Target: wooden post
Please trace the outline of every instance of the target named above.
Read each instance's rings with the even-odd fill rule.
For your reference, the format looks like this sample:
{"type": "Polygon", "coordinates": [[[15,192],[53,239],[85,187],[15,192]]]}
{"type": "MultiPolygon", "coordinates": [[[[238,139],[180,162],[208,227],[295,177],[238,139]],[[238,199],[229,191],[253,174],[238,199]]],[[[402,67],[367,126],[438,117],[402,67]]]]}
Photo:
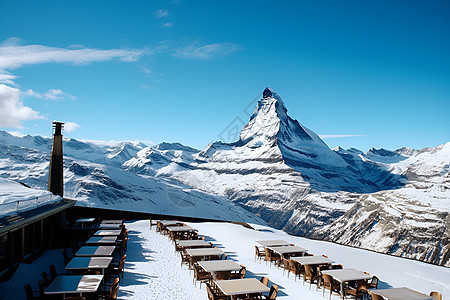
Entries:
{"type": "Polygon", "coordinates": [[[25,256],[25,227],[22,227],[21,232],[21,256],[19,261],[23,261],[25,256]]]}

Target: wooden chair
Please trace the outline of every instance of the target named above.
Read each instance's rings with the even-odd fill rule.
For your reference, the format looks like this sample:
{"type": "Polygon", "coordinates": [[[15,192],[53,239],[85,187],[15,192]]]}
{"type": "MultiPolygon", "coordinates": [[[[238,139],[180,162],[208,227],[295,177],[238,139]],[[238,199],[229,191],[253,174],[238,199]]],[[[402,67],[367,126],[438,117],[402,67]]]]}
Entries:
{"type": "Polygon", "coordinates": [[[180,253],[181,257],[181,265],[182,267],[184,263],[185,264],[189,266],[190,262],[190,256],[185,250],[184,248],[180,253]]]}
{"type": "Polygon", "coordinates": [[[24,286],[26,297],[27,300],[34,300],[39,299],[39,297],[35,297],[34,295],[35,291],[33,291],[31,285],[29,284],[27,284],[24,286]]]}
{"type": "Polygon", "coordinates": [[[379,280],[377,276],[373,276],[367,283],[368,283],[368,288],[371,289],[377,289],[378,284],[379,280]]]}
{"type": "Polygon", "coordinates": [[[295,282],[297,277],[300,278],[300,275],[304,274],[304,267],[297,262],[293,260],[289,260],[290,266],[290,273],[291,271],[293,273],[295,277],[295,282]],[[302,271],[303,269],[303,273],[302,271]]]}
{"type": "Polygon", "coordinates": [[[261,277],[260,282],[266,286],[268,286],[269,280],[269,278],[267,277],[261,277]]]}
{"type": "Polygon", "coordinates": [[[44,284],[44,287],[47,287],[51,282],[52,281],[48,278],[48,274],[46,272],[42,272],[42,276],[44,284]]]}
{"type": "Polygon", "coordinates": [[[290,260],[285,258],[282,259],[283,263],[283,277],[286,270],[288,274],[288,278],[289,278],[290,268],[290,260]]]}
{"type": "Polygon", "coordinates": [[[326,289],[330,290],[330,300],[331,298],[332,292],[335,292],[340,293],[340,283],[334,280],[332,276],[325,274],[323,274],[323,297],[326,289]]]}
{"type": "Polygon", "coordinates": [[[226,280],[230,279],[231,273],[231,271],[218,271],[220,272],[215,272],[215,280],[226,280]]]}
{"type": "Polygon", "coordinates": [[[431,293],[430,291],[430,296],[432,296],[434,300],[442,300],[442,296],[441,293],[433,291],[431,293]]]}
{"type": "Polygon", "coordinates": [[[258,247],[258,246],[255,245],[255,255],[254,260],[255,262],[257,257],[259,262],[261,261],[261,260],[265,255],[265,253],[260,251],[258,247]]]}
{"type": "Polygon", "coordinates": [[[230,279],[241,279],[245,278],[246,271],[246,267],[242,265],[241,266],[240,264],[241,268],[238,273],[232,274],[231,273],[230,279]]]}
{"type": "Polygon", "coordinates": [[[67,265],[69,262],[71,258],[70,259],[67,253],[67,250],[64,248],[63,247],[62,251],[64,259],[64,265],[67,265]]]}
{"type": "Polygon", "coordinates": [[[223,294],[217,289],[212,286],[208,283],[206,283],[206,286],[208,297],[209,300],[228,300],[229,298],[223,294]]]}
{"type": "Polygon", "coordinates": [[[52,263],[50,266],[49,264],[50,276],[52,282],[56,277],[57,275],[55,266],[52,263]]]}
{"type": "MultiPolygon", "coordinates": [[[[117,299],[117,295],[119,286],[119,278],[115,278],[113,282],[110,286],[110,289],[105,291],[106,290],[96,292],[95,295],[99,298],[109,300],[113,300],[117,299]]],[[[106,285],[104,286],[108,286],[110,285],[106,285]]]]}
{"type": "Polygon", "coordinates": [[[201,269],[197,263],[193,265],[194,275],[193,280],[195,287],[197,281],[200,281],[200,289],[202,283],[207,281],[210,277],[210,275],[209,273],[202,270],[201,269]]]}
{"type": "Polygon", "coordinates": [[[343,265],[339,264],[337,265],[332,265],[331,268],[332,270],[339,269],[343,269],[343,265]]]}
{"type": "Polygon", "coordinates": [[[280,265],[281,259],[282,258],[274,254],[267,248],[265,248],[265,260],[267,265],[267,261],[271,262],[270,263],[275,262],[279,263],[276,265],[280,265]]]}
{"type": "MultiPolygon", "coordinates": [[[[303,283],[308,280],[309,280],[310,284],[310,288],[311,288],[311,284],[316,280],[316,284],[318,282],[319,278],[319,277],[315,268],[314,269],[309,265],[305,265],[305,272],[304,279],[303,283]]],[[[317,287],[316,288],[317,290],[317,287]]]]}
{"type": "Polygon", "coordinates": [[[123,280],[124,272],[124,266],[125,260],[121,260],[118,267],[114,267],[109,270],[111,276],[112,275],[117,275],[119,277],[121,276],[123,280]]]}
{"type": "Polygon", "coordinates": [[[273,286],[272,284],[270,291],[269,290],[269,295],[267,296],[264,295],[262,299],[269,299],[271,300],[276,299],[278,292],[278,286],[274,284],[273,286]]]}
{"type": "Polygon", "coordinates": [[[368,290],[368,286],[366,281],[364,280],[359,280],[358,282],[357,280],[357,285],[356,289],[351,289],[353,288],[348,289],[344,289],[346,290],[344,291],[346,295],[348,294],[352,295],[357,299],[360,297],[364,297],[368,295],[369,294],[368,290]]]}

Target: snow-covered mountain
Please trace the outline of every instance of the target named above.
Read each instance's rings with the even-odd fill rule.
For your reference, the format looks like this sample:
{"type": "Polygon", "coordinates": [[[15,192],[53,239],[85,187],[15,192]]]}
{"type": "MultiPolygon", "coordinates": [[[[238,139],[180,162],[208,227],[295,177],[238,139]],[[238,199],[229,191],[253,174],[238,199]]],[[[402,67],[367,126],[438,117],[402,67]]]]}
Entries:
{"type": "Polygon", "coordinates": [[[154,160],[155,150],[144,149],[124,165],[130,170],[172,178],[199,189],[226,197],[266,220],[269,224],[293,234],[323,239],[397,255],[419,259],[449,266],[449,234],[450,188],[449,183],[450,143],[433,148],[418,150],[404,148],[394,151],[383,149],[372,149],[366,153],[356,149],[331,149],[312,131],[288,115],[286,107],[280,96],[267,87],[249,122],[241,131],[239,140],[233,143],[214,142],[200,152],[184,151],[182,162],[158,151],[162,158],[154,160]]]}
{"type": "MultiPolygon", "coordinates": [[[[316,238],[450,266],[450,179],[450,143],[436,147],[419,150],[404,148],[394,151],[383,149],[372,149],[365,153],[357,149],[331,149],[311,130],[289,116],[283,100],[273,90],[266,88],[248,124],[244,126],[237,141],[233,143],[214,142],[201,151],[176,143],[163,143],[149,147],[136,143],[125,143],[113,145],[103,145],[69,139],[64,140],[66,196],[78,199],[86,205],[111,206],[124,209],[237,220],[263,219],[271,225],[293,234],[316,238]]],[[[14,137],[5,132],[0,132],[0,176],[24,182],[34,187],[46,187],[51,140],[40,137],[14,137]]]]}
{"type": "MultiPolygon", "coordinates": [[[[192,216],[235,221],[250,221],[260,223],[266,223],[227,199],[219,196],[200,191],[174,181],[169,178],[157,178],[152,176],[138,175],[121,167],[123,163],[136,155],[143,145],[138,143],[130,142],[125,142],[102,146],[73,139],[65,139],[63,143],[64,147],[64,165],[65,197],[78,200],[77,205],[91,206],[185,216],[192,216]]],[[[40,137],[17,137],[0,130],[0,177],[24,183],[34,188],[46,190],[48,178],[48,170],[51,147],[51,139],[40,137]]],[[[7,198],[5,186],[0,184],[0,194],[3,198],[7,198]]],[[[164,145],[160,145],[154,148],[163,151],[164,145]]]]}

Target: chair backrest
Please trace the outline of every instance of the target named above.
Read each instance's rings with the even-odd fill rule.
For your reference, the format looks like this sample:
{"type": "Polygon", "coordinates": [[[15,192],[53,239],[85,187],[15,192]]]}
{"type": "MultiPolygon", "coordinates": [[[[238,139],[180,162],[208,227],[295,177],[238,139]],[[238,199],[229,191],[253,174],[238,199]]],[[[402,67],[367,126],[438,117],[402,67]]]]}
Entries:
{"type": "Polygon", "coordinates": [[[309,265],[305,265],[305,277],[310,278],[311,278],[312,274],[312,267],[309,265]]]}
{"type": "Polygon", "coordinates": [[[110,300],[115,300],[117,299],[118,289],[119,291],[119,287],[117,284],[112,290],[109,297],[110,300]]]}
{"type": "Polygon", "coordinates": [[[256,256],[260,256],[260,252],[259,249],[255,244],[254,248],[255,246],[255,254],[256,256]]]}
{"type": "Polygon", "coordinates": [[[432,296],[434,300],[442,300],[442,296],[441,293],[433,291],[430,293],[430,296],[432,296]]]}
{"type": "Polygon", "coordinates": [[[333,282],[333,279],[331,275],[323,274],[322,277],[323,275],[324,288],[329,288],[330,290],[333,282]]]}
{"type": "Polygon", "coordinates": [[[332,265],[331,268],[332,270],[337,269],[343,269],[343,267],[340,263],[339,265],[332,265]]]}
{"type": "Polygon", "coordinates": [[[283,267],[286,269],[290,268],[290,260],[285,258],[283,258],[283,267]]]}
{"type": "Polygon", "coordinates": [[[56,277],[57,276],[55,267],[52,263],[50,266],[49,264],[49,267],[51,279],[53,281],[56,277]]]}
{"type": "Polygon", "coordinates": [[[297,263],[293,260],[289,260],[289,266],[290,270],[296,274],[298,269],[297,267],[297,263]]]}
{"type": "Polygon", "coordinates": [[[114,292],[114,289],[117,287],[118,290],[119,284],[119,279],[120,278],[116,277],[113,282],[110,289],[110,298],[111,296],[114,292]]]}
{"type": "Polygon", "coordinates": [[[64,265],[65,265],[69,262],[69,258],[67,254],[67,250],[64,248],[63,247],[62,251],[64,259],[64,265]]]}
{"type": "Polygon", "coordinates": [[[266,286],[268,286],[269,280],[269,278],[267,277],[261,277],[260,282],[266,286]]]}
{"type": "Polygon", "coordinates": [[[124,264],[125,260],[121,260],[119,266],[119,272],[123,272],[124,268],[124,264]]]}
{"type": "Polygon", "coordinates": [[[45,285],[48,285],[50,282],[49,277],[48,279],[48,274],[46,272],[42,272],[42,274],[43,280],[45,285]]]}
{"type": "Polygon", "coordinates": [[[227,260],[228,255],[226,254],[225,254],[221,257],[223,257],[223,260],[227,260]]]}
{"type": "Polygon", "coordinates": [[[271,258],[271,253],[269,249],[267,248],[265,248],[265,254],[266,258],[271,258]]]}
{"type": "Polygon", "coordinates": [[[379,281],[379,280],[377,276],[373,276],[370,282],[370,285],[374,286],[376,289],[379,281]]]}
{"type": "Polygon", "coordinates": [[[27,300],[34,300],[35,298],[34,299],[32,288],[30,284],[26,284],[24,287],[26,296],[27,298],[27,300]]]}
{"type": "Polygon", "coordinates": [[[39,288],[39,292],[41,299],[46,299],[46,296],[44,291],[45,289],[45,285],[43,280],[39,280],[38,283],[39,288]]]}
{"type": "Polygon", "coordinates": [[[269,299],[276,299],[278,292],[278,286],[274,284],[273,286],[272,284],[269,294],[269,299]]]}
{"type": "Polygon", "coordinates": [[[245,278],[246,272],[246,267],[244,265],[240,265],[241,267],[240,274],[241,278],[245,278]]]}

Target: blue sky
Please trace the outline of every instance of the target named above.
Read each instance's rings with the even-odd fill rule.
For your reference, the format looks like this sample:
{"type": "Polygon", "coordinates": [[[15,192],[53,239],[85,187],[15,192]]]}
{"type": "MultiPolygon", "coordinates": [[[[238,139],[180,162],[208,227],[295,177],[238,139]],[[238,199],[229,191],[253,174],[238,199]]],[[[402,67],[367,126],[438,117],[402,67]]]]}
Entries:
{"type": "Polygon", "coordinates": [[[51,120],[70,122],[64,136],[92,140],[141,140],[154,142],[175,141],[202,149],[211,141],[228,138],[223,132],[247,122],[256,104],[256,98],[267,85],[275,90],[283,99],[291,116],[320,135],[335,137],[323,139],[330,146],[355,147],[366,151],[372,147],[394,149],[404,146],[419,148],[446,143],[450,140],[450,6],[449,1],[179,1],[0,1],[0,128],[10,131],[51,136],[51,120]]]}

